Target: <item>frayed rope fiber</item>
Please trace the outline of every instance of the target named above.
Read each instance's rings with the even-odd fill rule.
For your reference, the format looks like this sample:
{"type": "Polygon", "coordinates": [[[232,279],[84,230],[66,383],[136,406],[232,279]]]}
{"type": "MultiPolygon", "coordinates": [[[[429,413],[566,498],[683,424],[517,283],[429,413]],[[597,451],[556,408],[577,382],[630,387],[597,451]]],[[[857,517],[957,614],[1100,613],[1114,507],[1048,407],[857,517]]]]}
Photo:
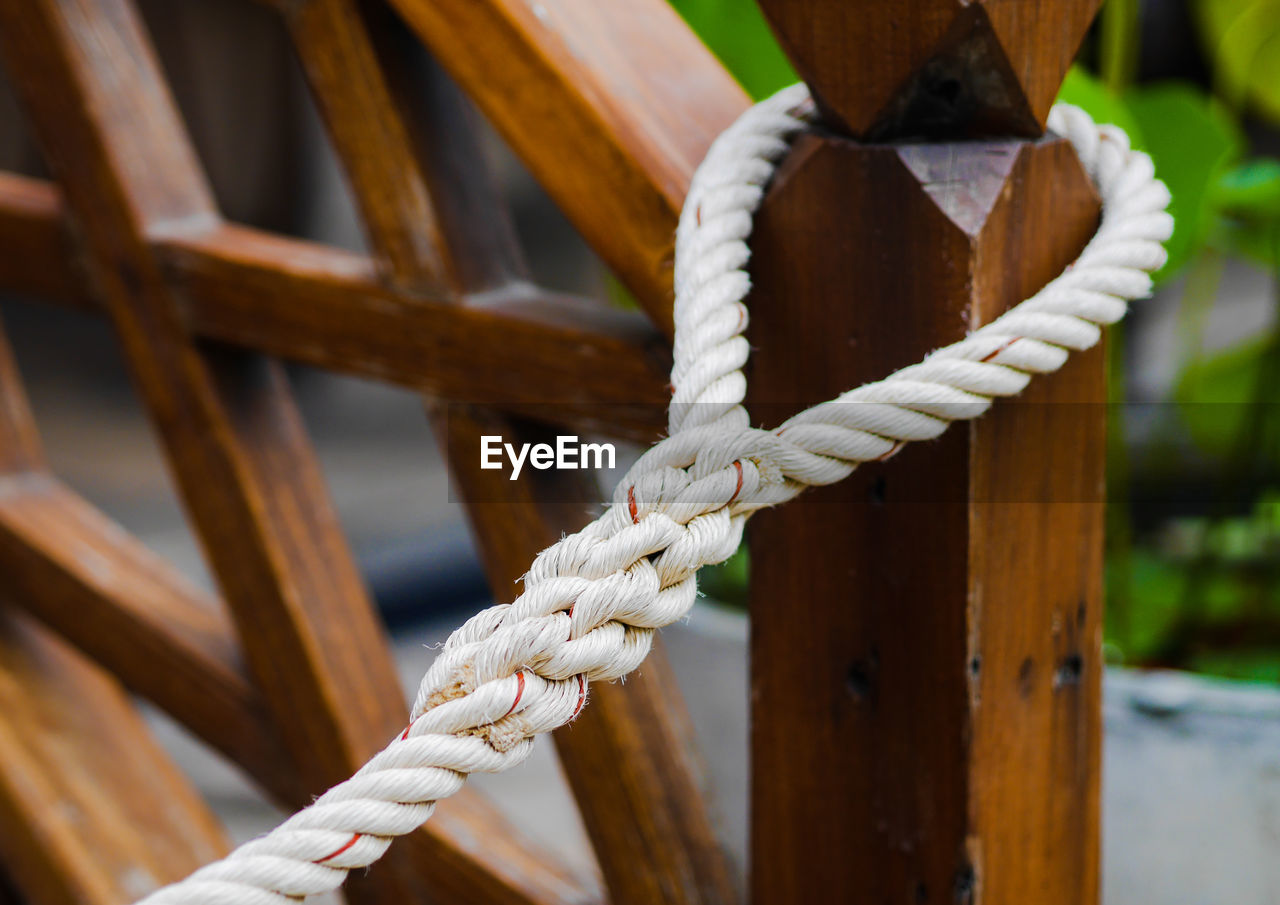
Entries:
{"type": "Polygon", "coordinates": [[[863,462],[888,458],[907,442],[938,437],[952,421],[976,418],[998,398],[1018,394],[1034,376],[1059,370],[1071,352],[1097,344],[1103,326],[1122,319],[1129,301],[1150,294],[1150,274],[1166,261],[1162,243],[1171,236],[1170,197],[1146,154],[1132,150],[1123,131],[1097,125],[1079,108],[1058,104],[1048,125],[1071,142],[1104,203],[1100,228],[1076,261],[1040,291],[961,341],[931,353],[923,361],[802,412],[772,431],[752,428],[744,406],[749,247],[753,215],[789,142],[815,118],[806,87],[798,84],[751,108],[715,141],[692,181],[677,232],[675,275],[675,336],[668,437],[647,450],[618,486],[611,507],[594,522],[537,555],[516,601],[482,611],[453,633],[422,681],[407,729],[350,778],[263,836],[141,901],[149,905],[277,905],[339,887],[350,870],[369,866],[399,837],[426,822],[438,800],[458,792],[469,773],[506,771],[526,758],[536,736],[565,725],[582,710],[590,682],[615,679],[635,670],[650,650],[654,630],[682,618],[695,602],[697,569],[726,560],[738,547],[746,520],[754,511],[789,500],[806,487],[840,481],[863,462]]]}

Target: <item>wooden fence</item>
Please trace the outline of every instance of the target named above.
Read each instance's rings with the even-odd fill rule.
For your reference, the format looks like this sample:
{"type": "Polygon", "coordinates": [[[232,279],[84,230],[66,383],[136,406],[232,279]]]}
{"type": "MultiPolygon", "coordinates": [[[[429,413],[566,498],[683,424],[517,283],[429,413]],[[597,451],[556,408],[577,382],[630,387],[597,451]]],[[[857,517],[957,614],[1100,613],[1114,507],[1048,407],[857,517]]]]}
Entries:
{"type": "MultiPolygon", "coordinates": [[[[228,843],[206,805],[148,735],[124,691],[147,698],[239,765],[282,805],[293,808],[347,775],[404,724],[405,711],[386,641],[336,519],[277,357],[386,381],[471,406],[451,419],[447,448],[494,586],[503,595],[539,549],[577,523],[596,492],[585,484],[530,485],[525,498],[494,504],[474,453],[481,433],[536,437],[545,418],[649,441],[663,428],[674,224],[690,175],[711,140],[749,101],[663,0],[390,0],[275,0],[355,196],[371,252],[359,255],[222,220],[131,0],[0,0],[0,54],[54,178],[0,174],[0,289],[102,313],[113,325],[219,586],[211,600],[49,473],[11,356],[0,340],[0,860],[18,902],[122,904],[222,853],[228,843]],[[644,308],[633,315],[533,287],[458,87],[489,119],[644,308]],[[398,15],[451,77],[409,78],[401,28],[398,15]]],[[[986,417],[753,522],[750,899],[758,902],[1085,903],[1097,901],[1103,401],[1102,352],[1093,351],[986,417]]],[[[767,0],[764,11],[822,106],[826,129],[802,138],[776,179],[757,224],[750,403],[770,420],[906,364],[1018,301],[1072,259],[1096,224],[1097,201],[1065,142],[1041,135],[1050,102],[1101,0],[767,0]]],[[[514,832],[478,794],[461,794],[347,891],[352,902],[729,903],[741,894],[706,813],[679,694],[659,651],[635,679],[594,689],[590,708],[555,742],[600,864],[603,889],[577,878],[514,832]]]]}

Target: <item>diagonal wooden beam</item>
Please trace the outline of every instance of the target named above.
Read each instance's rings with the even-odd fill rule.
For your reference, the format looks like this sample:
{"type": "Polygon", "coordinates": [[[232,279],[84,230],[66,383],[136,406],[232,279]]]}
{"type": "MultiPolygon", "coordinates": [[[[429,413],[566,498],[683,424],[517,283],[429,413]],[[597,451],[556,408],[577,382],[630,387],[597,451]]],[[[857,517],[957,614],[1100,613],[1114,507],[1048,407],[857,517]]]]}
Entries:
{"type": "Polygon", "coordinates": [[[445,294],[451,281],[441,252],[445,238],[436,216],[428,188],[411,150],[406,127],[394,105],[379,61],[354,0],[307,0],[283,6],[283,17],[296,52],[347,177],[368,238],[390,280],[445,294]]]}
{"type": "MultiPolygon", "coordinates": [[[[505,211],[495,193],[487,196],[482,160],[465,123],[448,121],[449,133],[432,136],[437,148],[428,154],[424,143],[415,145],[384,68],[385,59],[377,53],[363,17],[354,0],[307,0],[284,10],[290,33],[348,179],[353,185],[382,286],[424,287],[438,297],[433,310],[454,311],[464,285],[480,290],[493,283],[504,284],[524,272],[514,242],[482,243],[472,248],[476,212],[467,209],[477,201],[500,232],[506,222],[505,211]],[[439,147],[445,145],[461,158],[441,173],[441,162],[450,154],[439,147]],[[444,202],[443,217],[436,218],[436,203],[444,202]]],[[[592,900],[599,895],[593,888],[577,886],[565,875],[558,877],[553,856],[511,843],[514,834],[495,810],[482,808],[476,795],[465,808],[443,808],[435,817],[453,840],[473,840],[475,861],[489,864],[489,872],[474,879],[479,899],[501,901],[503,887],[526,887],[533,876],[554,882],[531,893],[549,901],[592,900]]],[[[487,334],[475,325],[457,339],[457,348],[474,357],[487,334]]],[[[421,107],[434,115],[457,111],[456,102],[436,91],[421,107]]],[[[490,370],[483,366],[465,369],[474,394],[474,377],[490,370]]],[[[411,81],[403,78],[394,86],[403,91],[411,81]]],[[[417,861],[425,878],[430,861],[417,861]]],[[[509,373],[510,369],[498,365],[492,370],[509,373]]]]}
{"type": "MultiPolygon", "coordinates": [[[[734,896],[731,875],[711,830],[690,754],[691,733],[681,732],[683,708],[677,688],[660,655],[633,682],[598,688],[590,714],[582,717],[571,731],[557,734],[557,745],[613,901],[621,905],[655,902],[727,902],[734,896]]],[[[446,264],[463,292],[483,289],[487,280],[524,271],[513,246],[479,246],[466,239],[479,231],[478,217],[503,211],[501,200],[479,165],[479,147],[460,103],[416,103],[401,93],[424,80],[400,79],[388,104],[376,96],[359,105],[365,118],[397,115],[395,108],[423,110],[417,145],[397,153],[416,162],[434,201],[455,214],[449,233],[463,236],[463,242],[449,246],[446,264]],[[441,143],[470,164],[440,172],[441,143]],[[470,174],[466,182],[445,177],[460,170],[470,174]]],[[[472,407],[447,425],[435,420],[454,474],[464,490],[472,525],[485,556],[494,590],[511,587],[537,551],[560,536],[561,530],[578,528],[596,495],[588,480],[560,487],[569,499],[524,497],[512,505],[488,506],[484,474],[478,468],[479,436],[482,430],[515,438],[538,430],[492,411],[472,407]]],[[[377,132],[377,123],[350,116],[330,122],[336,144],[353,182],[363,166],[358,147],[343,132],[377,132]]],[[[415,48],[394,41],[394,22],[374,21],[386,49],[379,58],[389,65],[404,64],[404,55],[415,48]]],[[[325,98],[348,96],[350,82],[312,81],[321,106],[355,107],[325,98]]],[[[389,268],[395,264],[396,245],[369,223],[374,251],[389,268]]],[[[439,73],[416,93],[437,97],[454,89],[439,73]]],[[[609,363],[602,362],[584,378],[594,383],[613,379],[609,363]]],[[[344,19],[348,42],[361,33],[355,16],[344,19]]],[[[349,7],[349,0],[316,0],[319,8],[349,7]]],[[[473,333],[469,349],[492,341],[490,333],[473,333]]],[[[549,360],[539,371],[538,382],[553,365],[549,360]]],[[[412,273],[398,273],[392,279],[412,278],[412,273]]]]}
{"type": "MultiPolygon", "coordinates": [[[[659,643],[644,665],[624,682],[593,684],[589,704],[571,725],[555,733],[556,746],[600,864],[612,901],[620,905],[648,903],[729,903],[737,900],[732,870],[713,829],[691,726],[677,685],[659,643]]],[[[473,407],[453,406],[435,411],[436,432],[446,450],[456,485],[464,496],[493,590],[500,600],[507,599],[537,552],[561,538],[562,532],[579,529],[599,503],[599,491],[582,472],[540,472],[513,485],[503,473],[479,469],[481,434],[497,434],[512,442],[546,442],[548,430],[473,407]]]]}
{"type": "Polygon", "coordinates": [[[55,479],[44,474],[0,478],[0,571],[5,575],[7,600],[28,611],[115,675],[130,690],[146,698],[243,768],[282,801],[295,801],[305,797],[266,712],[261,696],[244,674],[234,630],[217,600],[207,598],[133,537],[55,479]]]}
{"type": "Polygon", "coordinates": [[[234,630],[219,601],[202,594],[168,564],[48,473],[36,427],[4,330],[0,326],[0,571],[5,577],[5,602],[25,609],[118,677],[127,688],[145,697],[249,771],[285,801],[302,797],[302,790],[288,765],[257,691],[244,674],[234,630]]]}
{"type": "MultiPolygon", "coordinates": [[[[150,243],[176,291],[186,329],[198,335],[339,372],[389,382],[442,397],[493,404],[529,416],[648,443],[664,431],[670,350],[645,317],[500,278],[501,287],[466,293],[462,304],[452,304],[380,281],[376,264],[363,255],[230,224],[221,224],[205,233],[162,237],[150,243]]],[[[0,287],[91,310],[99,307],[73,264],[81,255],[64,226],[66,211],[56,187],[49,183],[0,173],[0,240],[22,253],[0,256],[0,287]]],[[[471,278],[483,285],[512,270],[470,257],[471,278]]]]}
{"type": "Polygon", "coordinates": [[[581,233],[630,288],[653,319],[669,336],[674,230],[689,179],[713,138],[747,107],[747,96],[664,0],[631,0],[622,4],[588,0],[391,0],[392,4],[499,131],[581,233]]]}
{"type": "MultiPolygon", "coordinates": [[[[152,738],[118,684],[10,607],[29,590],[30,573],[3,556],[9,550],[6,511],[12,501],[53,483],[42,471],[43,458],[36,429],[4,331],[0,328],[0,573],[6,578],[0,594],[0,851],[21,891],[35,903],[113,903],[137,897],[223,851],[225,843],[213,817],[152,738]],[[164,842],[149,848],[148,831],[164,833],[164,842]]],[[[111,558],[77,545],[72,538],[58,537],[65,553],[78,559],[81,570],[97,570],[100,583],[128,577],[115,573],[111,558]]],[[[80,612],[71,619],[80,629],[93,622],[93,614],[80,612]]],[[[55,583],[39,590],[46,599],[62,600],[55,583]]]]}
{"type": "Polygon", "coordinates": [[[64,206],[59,192],[53,183],[0,171],[0,246],[6,250],[0,258],[0,283],[5,290],[26,296],[91,309],[97,306],[85,289],[85,273],[78,263],[78,254],[67,233],[64,206]]]}
{"type": "MultiPolygon", "coordinates": [[[[242,636],[247,661],[303,783],[315,792],[345,777],[402,726],[406,710],[389,651],[333,512],[300,419],[278,364],[252,354],[201,345],[191,339],[181,319],[175,295],[150,246],[158,237],[199,234],[217,228],[219,218],[133,7],[127,0],[8,0],[0,4],[0,47],[84,241],[93,280],[115,325],[137,384],[161,435],[183,497],[242,636]]],[[[352,894],[411,904],[439,895],[483,901],[552,902],[546,890],[566,885],[553,866],[531,861],[522,872],[492,870],[465,840],[456,844],[434,823],[422,834],[412,866],[402,854],[352,886],[352,894]],[[424,869],[432,875],[431,891],[417,877],[424,869]]],[[[467,808],[467,796],[442,808],[467,808]]]]}
{"type": "MultiPolygon", "coordinates": [[[[691,733],[681,731],[682,701],[660,655],[638,677],[624,685],[604,686],[597,691],[590,715],[580,718],[573,731],[558,733],[557,743],[613,901],[621,905],[655,902],[728,902],[733,894],[730,872],[712,834],[690,754],[691,733]]],[[[485,409],[470,407],[447,425],[436,419],[436,431],[466,498],[474,532],[482,547],[494,590],[500,595],[525,571],[534,554],[568,530],[579,527],[597,496],[589,480],[564,483],[552,499],[526,496],[511,505],[485,505],[495,487],[490,472],[479,471],[479,434],[485,431],[515,438],[539,430],[485,409]]],[[[366,117],[395,116],[395,99],[401,108],[424,110],[418,144],[395,153],[416,163],[433,199],[455,214],[451,228],[465,237],[463,243],[450,245],[446,264],[462,292],[485,288],[468,281],[523,271],[513,247],[476,246],[465,238],[477,231],[476,217],[503,209],[479,162],[479,147],[461,104],[415,104],[401,94],[393,100],[375,97],[360,105],[366,117]],[[442,152],[432,149],[445,138],[455,155],[470,160],[468,180],[448,179],[437,165],[442,152]]],[[[377,124],[356,117],[331,125],[340,154],[354,182],[362,166],[357,145],[342,136],[343,130],[377,131],[377,124]]],[[[395,262],[396,245],[369,223],[375,253],[390,268],[395,262]]],[[[339,106],[324,95],[344,96],[352,90],[344,84],[312,80],[321,106],[339,106]]],[[[411,47],[401,42],[385,49],[380,59],[394,66],[411,47]]],[[[606,362],[584,377],[593,382],[612,379],[606,362]]],[[[363,33],[355,16],[345,17],[347,41],[363,33]]],[[[384,40],[395,36],[394,22],[374,22],[384,40]]],[[[315,0],[320,8],[348,7],[349,0],[315,0]]],[[[488,333],[473,333],[469,349],[491,341],[488,333]]],[[[454,89],[438,73],[435,97],[454,89]]],[[[396,87],[402,92],[415,82],[401,79],[396,87]]],[[[402,272],[391,279],[412,277],[402,272]]]]}
{"type": "Polygon", "coordinates": [[[32,905],[118,905],[138,898],[224,853],[227,844],[220,828],[189,783],[152,738],[124,691],[108,676],[24,615],[0,606],[0,852],[16,886],[32,905]]]}

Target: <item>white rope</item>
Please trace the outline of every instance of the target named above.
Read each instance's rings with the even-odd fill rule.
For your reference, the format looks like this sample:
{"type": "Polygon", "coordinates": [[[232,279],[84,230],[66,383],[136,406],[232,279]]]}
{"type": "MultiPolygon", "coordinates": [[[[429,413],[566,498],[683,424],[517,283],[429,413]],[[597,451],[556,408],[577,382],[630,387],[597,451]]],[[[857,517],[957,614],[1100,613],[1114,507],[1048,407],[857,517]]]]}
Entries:
{"type": "Polygon", "coordinates": [[[1048,125],[1071,142],[1104,202],[1101,227],[1074,264],[1038,293],[956,344],[937,350],[919,363],[807,410],[772,431],[751,428],[743,405],[748,247],[752,218],[777,163],[814,115],[806,88],[799,84],[752,108],[716,140],[693,179],[677,232],[674,368],[669,437],[645,452],[618,487],[612,504],[599,519],[538,555],[515,602],[479,612],[452,635],[422,681],[408,729],[353,776],[269,833],[143,900],[146,905],[274,905],[337,888],[350,870],[373,864],[396,838],[427,821],[437,801],[458,791],[469,773],[507,770],[528,756],[534,737],[569,723],[584,706],[589,682],[619,678],[637,667],[650,649],[653,631],[683,617],[695,602],[697,569],[727,559],[737,548],[749,514],[792,498],[806,486],[838,482],[862,462],[889,457],[908,441],[935,438],[954,420],[975,418],[998,397],[1015,395],[1036,375],[1056,371],[1070,353],[1096,344],[1102,327],[1123,317],[1127,301],[1150,293],[1149,273],[1162,265],[1173,222],[1165,210],[1170,199],[1147,155],[1131,150],[1123,131],[1096,124],[1079,108],[1056,105],[1048,125]]]}

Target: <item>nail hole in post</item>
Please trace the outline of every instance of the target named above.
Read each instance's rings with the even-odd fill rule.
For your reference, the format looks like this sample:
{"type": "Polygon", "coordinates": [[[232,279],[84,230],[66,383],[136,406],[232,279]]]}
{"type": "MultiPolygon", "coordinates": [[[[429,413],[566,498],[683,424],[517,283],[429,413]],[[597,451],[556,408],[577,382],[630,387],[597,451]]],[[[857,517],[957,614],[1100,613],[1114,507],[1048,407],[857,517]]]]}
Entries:
{"type": "Polygon", "coordinates": [[[1080,654],[1073,653],[1062,660],[1055,675],[1055,687],[1074,686],[1079,684],[1083,669],[1083,660],[1080,654]]]}

